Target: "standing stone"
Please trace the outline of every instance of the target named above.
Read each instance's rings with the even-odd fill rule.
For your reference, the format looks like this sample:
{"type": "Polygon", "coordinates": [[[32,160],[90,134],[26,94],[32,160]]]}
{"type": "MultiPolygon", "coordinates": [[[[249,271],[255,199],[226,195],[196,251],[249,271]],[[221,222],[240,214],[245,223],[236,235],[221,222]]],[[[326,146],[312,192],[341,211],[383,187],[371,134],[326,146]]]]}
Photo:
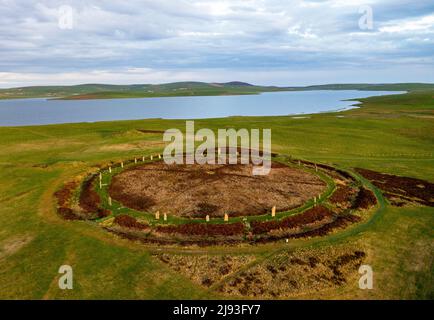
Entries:
{"type": "Polygon", "coordinates": [[[225,213],[224,217],[224,221],[227,222],[229,218],[227,213],[225,213]]]}
{"type": "Polygon", "coordinates": [[[142,160],[143,163],[145,161],[145,157],[143,155],[142,160]]]}
{"type": "Polygon", "coordinates": [[[164,221],[167,221],[167,215],[168,214],[164,213],[163,218],[164,221]]]}
{"type": "Polygon", "coordinates": [[[206,215],[206,222],[209,222],[210,220],[210,219],[209,215],[206,215]]]}
{"type": "Polygon", "coordinates": [[[137,158],[136,159],[135,157],[134,162],[137,163],[137,158]]]}
{"type": "Polygon", "coordinates": [[[298,164],[300,167],[301,163],[300,160],[298,160],[298,164]]]}
{"type": "Polygon", "coordinates": [[[158,220],[160,219],[160,214],[158,210],[155,214],[155,219],[158,220]]]}
{"type": "Polygon", "coordinates": [[[122,161],[121,163],[121,168],[125,167],[124,166],[124,163],[122,161]]]}
{"type": "Polygon", "coordinates": [[[150,158],[151,162],[153,159],[153,155],[151,155],[150,158]]]}
{"type": "Polygon", "coordinates": [[[317,173],[318,169],[316,163],[315,166],[315,170],[317,173]]]}
{"type": "Polygon", "coordinates": [[[158,154],[158,158],[161,159],[161,154],[158,154]]]}
{"type": "Polygon", "coordinates": [[[112,173],[112,169],[110,165],[109,168],[109,173],[112,173]]]}
{"type": "Polygon", "coordinates": [[[273,206],[272,208],[272,212],[271,213],[272,217],[275,217],[276,211],[276,206],[273,206]]]}
{"type": "Polygon", "coordinates": [[[108,202],[109,206],[112,206],[112,200],[110,196],[108,198],[108,202]]]}

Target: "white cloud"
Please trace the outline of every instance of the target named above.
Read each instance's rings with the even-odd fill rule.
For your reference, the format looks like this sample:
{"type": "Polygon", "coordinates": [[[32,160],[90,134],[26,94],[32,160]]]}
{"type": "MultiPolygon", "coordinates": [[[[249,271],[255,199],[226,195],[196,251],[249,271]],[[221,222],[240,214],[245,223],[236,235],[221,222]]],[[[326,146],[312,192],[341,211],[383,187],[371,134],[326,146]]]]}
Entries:
{"type": "Polygon", "coordinates": [[[338,70],[342,67],[352,66],[354,70],[369,69],[375,74],[380,62],[399,69],[404,63],[427,64],[434,53],[432,44],[434,16],[429,10],[432,0],[419,0],[416,5],[407,0],[303,0],[133,0],[121,2],[106,0],[78,0],[70,3],[74,13],[74,26],[72,30],[61,30],[58,25],[59,6],[66,4],[63,0],[17,1],[2,0],[0,9],[0,72],[11,75],[0,80],[16,84],[20,75],[25,83],[40,83],[45,75],[48,82],[54,74],[62,75],[62,81],[81,82],[129,80],[134,81],[141,72],[145,82],[147,75],[151,80],[175,77],[203,77],[202,72],[206,69],[209,76],[221,77],[221,69],[235,78],[246,70],[267,73],[269,69],[290,71],[331,69],[338,70]],[[374,8],[375,30],[365,31],[358,29],[359,7],[366,4],[374,8]],[[94,70],[106,70],[98,79],[94,70]],[[408,5],[419,9],[411,14],[408,5]],[[125,70],[137,70],[132,73],[125,70]]]}
{"type": "Polygon", "coordinates": [[[294,35],[307,39],[313,39],[318,37],[317,35],[312,33],[310,28],[306,28],[305,30],[302,30],[301,26],[298,24],[288,28],[288,34],[293,35],[294,35]]]}
{"type": "Polygon", "coordinates": [[[384,25],[378,29],[380,32],[389,33],[407,33],[411,32],[412,33],[416,32],[429,33],[434,33],[434,14],[430,14],[432,15],[427,15],[422,17],[418,17],[413,19],[402,19],[395,21],[384,23],[384,25]]]}

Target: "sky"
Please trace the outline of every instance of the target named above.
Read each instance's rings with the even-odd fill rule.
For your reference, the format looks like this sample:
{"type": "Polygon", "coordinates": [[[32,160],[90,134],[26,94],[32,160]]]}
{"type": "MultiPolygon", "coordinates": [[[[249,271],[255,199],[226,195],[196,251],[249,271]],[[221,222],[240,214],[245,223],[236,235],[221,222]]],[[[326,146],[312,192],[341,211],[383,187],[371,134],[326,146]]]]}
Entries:
{"type": "Polygon", "coordinates": [[[136,0],[122,1],[94,0],[54,1],[0,0],[0,87],[94,83],[128,84],[137,83],[163,83],[179,81],[204,81],[209,82],[244,81],[256,84],[289,86],[334,83],[357,83],[434,82],[434,0],[428,0],[176,0],[136,0]]]}

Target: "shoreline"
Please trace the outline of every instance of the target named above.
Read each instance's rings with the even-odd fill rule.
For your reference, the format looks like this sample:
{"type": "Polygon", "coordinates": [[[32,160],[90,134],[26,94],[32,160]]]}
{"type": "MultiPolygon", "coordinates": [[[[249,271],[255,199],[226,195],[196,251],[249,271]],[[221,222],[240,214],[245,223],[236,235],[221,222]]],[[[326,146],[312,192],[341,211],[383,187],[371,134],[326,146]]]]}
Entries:
{"type": "MultiPolygon", "coordinates": [[[[346,107],[315,112],[303,113],[294,113],[275,115],[230,115],[219,117],[181,118],[150,117],[144,118],[120,119],[107,120],[85,121],[52,123],[36,124],[29,124],[17,125],[13,124],[9,125],[0,125],[0,128],[6,127],[8,128],[17,127],[27,127],[60,125],[87,124],[129,121],[152,120],[177,121],[190,120],[209,120],[235,118],[242,118],[289,117],[296,119],[297,116],[303,116],[304,119],[314,115],[334,113],[339,113],[355,109],[360,109],[363,105],[363,99],[396,95],[409,94],[409,91],[392,91],[387,94],[374,95],[362,98],[355,98],[338,100],[342,102],[346,101],[354,103],[346,107]]],[[[0,99],[0,106],[2,101],[12,101],[23,100],[27,101],[32,100],[61,101],[74,101],[76,100],[53,99],[49,99],[40,97],[42,98],[3,99],[0,99]]],[[[371,90],[302,90],[298,91],[285,91],[263,92],[255,94],[253,95],[260,95],[263,93],[296,92],[328,91],[358,91],[365,92],[371,90]]],[[[159,98],[174,98],[209,97],[220,97],[218,96],[174,96],[172,97],[158,97],[136,98],[124,98],[127,99],[136,99],[159,98]]],[[[237,94],[232,95],[220,95],[221,97],[226,96],[244,96],[237,94]]],[[[105,100],[103,99],[89,99],[92,100],[105,100]]],[[[118,100],[116,99],[105,99],[108,100],[118,100]]]]}

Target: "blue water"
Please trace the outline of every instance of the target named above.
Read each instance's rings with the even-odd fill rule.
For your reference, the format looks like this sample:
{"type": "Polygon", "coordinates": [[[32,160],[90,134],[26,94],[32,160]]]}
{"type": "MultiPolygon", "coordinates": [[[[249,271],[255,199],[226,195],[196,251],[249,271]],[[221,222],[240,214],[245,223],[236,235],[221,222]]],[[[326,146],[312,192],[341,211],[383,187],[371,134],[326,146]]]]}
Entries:
{"type": "Polygon", "coordinates": [[[155,118],[174,119],[187,119],[216,118],[232,116],[263,116],[284,115],[307,114],[341,110],[351,108],[356,102],[343,100],[373,96],[402,93],[402,92],[345,90],[345,91],[323,91],[316,91],[280,92],[264,93],[256,95],[183,97],[147,98],[93,100],[60,100],[32,99],[0,100],[0,126],[34,125],[85,122],[155,118]]]}

